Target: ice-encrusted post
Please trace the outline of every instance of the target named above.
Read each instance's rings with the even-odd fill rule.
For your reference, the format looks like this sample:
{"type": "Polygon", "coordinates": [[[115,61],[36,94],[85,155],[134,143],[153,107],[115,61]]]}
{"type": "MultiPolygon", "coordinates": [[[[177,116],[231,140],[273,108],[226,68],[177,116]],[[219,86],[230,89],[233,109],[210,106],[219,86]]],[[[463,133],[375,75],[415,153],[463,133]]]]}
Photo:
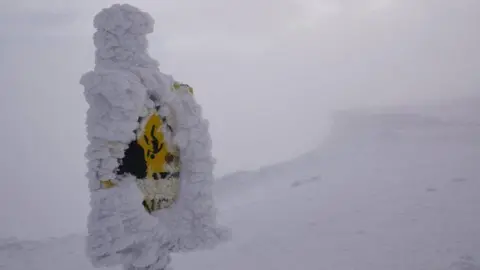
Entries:
{"type": "Polygon", "coordinates": [[[94,44],[96,48],[95,63],[97,68],[115,69],[120,68],[129,68],[137,66],[155,69],[159,64],[147,54],[148,42],[146,35],[152,33],[154,29],[154,20],[148,13],[140,11],[139,9],[129,5],[122,5],[116,4],[109,8],[101,11],[94,19],[94,26],[97,30],[94,35],[94,44]]]}
{"type": "Polygon", "coordinates": [[[95,68],[82,77],[81,82],[85,89],[85,98],[89,105],[86,122],[89,144],[86,150],[91,208],[87,222],[88,232],[86,247],[87,255],[95,267],[122,265],[127,269],[163,269],[169,264],[171,252],[185,252],[214,247],[230,238],[230,230],[216,224],[216,208],[212,197],[213,173],[213,159],[211,153],[211,141],[207,122],[202,116],[201,106],[194,99],[191,89],[174,80],[172,76],[161,73],[158,68],[158,62],[147,54],[148,43],[145,35],[153,32],[154,22],[150,15],[132,6],[116,4],[99,12],[94,19],[94,25],[97,30],[94,35],[95,53],[95,68]],[[136,139],[136,132],[139,128],[138,120],[146,110],[159,107],[163,117],[173,117],[175,123],[173,140],[180,152],[180,189],[177,200],[171,207],[148,214],[142,206],[143,195],[135,184],[136,178],[131,175],[117,175],[117,169],[130,143],[136,139]]]}

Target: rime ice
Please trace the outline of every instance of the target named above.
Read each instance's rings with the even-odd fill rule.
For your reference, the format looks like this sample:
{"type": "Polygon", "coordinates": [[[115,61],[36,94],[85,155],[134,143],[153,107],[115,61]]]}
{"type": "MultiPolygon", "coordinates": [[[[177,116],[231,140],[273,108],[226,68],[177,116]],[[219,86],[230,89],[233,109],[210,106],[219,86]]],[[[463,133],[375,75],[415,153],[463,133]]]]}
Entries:
{"type": "Polygon", "coordinates": [[[170,76],[160,72],[157,61],[150,57],[147,51],[148,45],[146,35],[153,31],[154,20],[146,13],[132,6],[117,4],[101,11],[94,19],[94,25],[97,30],[94,35],[94,43],[96,47],[95,68],[82,77],[81,82],[85,90],[84,94],[89,106],[86,123],[89,142],[87,149],[89,188],[91,192],[91,211],[88,218],[87,255],[96,267],[122,265],[127,269],[132,269],[152,266],[160,269],[170,263],[169,252],[191,251],[206,248],[212,248],[231,237],[229,230],[217,225],[215,207],[212,196],[213,170],[214,163],[211,152],[211,141],[207,122],[202,116],[200,106],[186,87],[175,87],[179,84],[170,76]],[[135,177],[131,175],[117,175],[116,170],[128,144],[137,137],[135,132],[139,127],[138,120],[152,104],[149,97],[154,96],[156,101],[163,109],[161,114],[175,118],[175,126],[172,140],[179,149],[181,162],[179,195],[176,203],[169,208],[148,214],[142,206],[142,195],[135,183],[135,177]],[[102,189],[100,180],[109,179],[113,188],[102,189]]]}

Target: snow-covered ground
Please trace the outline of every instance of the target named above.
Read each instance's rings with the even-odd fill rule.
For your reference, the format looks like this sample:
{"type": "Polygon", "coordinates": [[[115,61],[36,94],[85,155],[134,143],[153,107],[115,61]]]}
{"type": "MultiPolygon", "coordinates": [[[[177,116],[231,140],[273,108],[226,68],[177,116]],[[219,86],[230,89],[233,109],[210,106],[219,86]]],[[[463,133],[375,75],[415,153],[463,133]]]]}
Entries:
{"type": "MultiPolygon", "coordinates": [[[[480,121],[460,121],[463,117],[446,118],[411,110],[407,113],[397,112],[344,113],[336,117],[330,136],[321,147],[292,161],[251,172],[241,172],[220,179],[215,188],[222,221],[233,227],[234,240],[212,251],[174,256],[175,270],[255,270],[321,270],[480,270],[480,121]]],[[[79,234],[37,242],[25,242],[9,239],[0,242],[0,270],[93,270],[84,255],[83,236],[79,234]]],[[[443,115],[449,115],[442,109],[443,115]]]]}

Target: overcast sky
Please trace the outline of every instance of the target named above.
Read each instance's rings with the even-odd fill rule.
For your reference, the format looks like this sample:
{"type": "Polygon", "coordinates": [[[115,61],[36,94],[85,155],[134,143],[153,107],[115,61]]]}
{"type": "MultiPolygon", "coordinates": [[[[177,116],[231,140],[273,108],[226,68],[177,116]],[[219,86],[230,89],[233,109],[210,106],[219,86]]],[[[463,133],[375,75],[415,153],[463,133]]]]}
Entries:
{"type": "MultiPolygon", "coordinates": [[[[193,86],[211,124],[218,175],[239,170],[251,169],[291,158],[316,147],[321,141],[328,126],[328,116],[333,110],[363,106],[414,103],[472,95],[480,85],[480,36],[477,28],[480,24],[480,1],[476,0],[241,0],[133,0],[128,2],[150,12],[156,21],[155,33],[150,35],[151,55],[160,61],[162,70],[193,86]]],[[[2,179],[0,183],[0,237],[17,236],[35,238],[84,231],[89,198],[84,173],[86,169],[83,155],[86,144],[84,121],[86,106],[79,80],[83,73],[93,68],[92,20],[97,11],[115,2],[100,0],[71,1],[57,0],[17,0],[0,2],[0,104],[0,120],[3,127],[0,134],[2,179]]]]}

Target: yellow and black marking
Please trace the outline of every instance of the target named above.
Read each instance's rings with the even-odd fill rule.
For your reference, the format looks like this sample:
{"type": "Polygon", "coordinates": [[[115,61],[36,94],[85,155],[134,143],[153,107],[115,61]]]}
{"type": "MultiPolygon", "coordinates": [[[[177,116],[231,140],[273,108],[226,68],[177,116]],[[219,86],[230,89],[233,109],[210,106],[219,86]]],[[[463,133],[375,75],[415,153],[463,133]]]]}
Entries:
{"type": "MultiPolygon", "coordinates": [[[[118,175],[130,174],[136,177],[137,185],[144,195],[144,199],[143,204],[146,210],[150,213],[161,209],[170,207],[175,201],[178,195],[179,190],[180,162],[178,150],[166,141],[164,131],[172,132],[172,128],[168,124],[165,119],[158,114],[157,110],[153,110],[147,117],[139,119],[142,124],[137,136],[137,140],[131,142],[125,153],[124,158],[120,161],[120,165],[117,171],[118,175]]],[[[112,181],[102,181],[102,188],[110,188],[115,186],[112,181]]]]}
{"type": "Polygon", "coordinates": [[[115,185],[111,180],[103,180],[105,181],[101,181],[101,188],[104,189],[108,189],[116,186],[115,185]]]}
{"type": "Polygon", "coordinates": [[[193,95],[194,92],[192,87],[187,84],[182,83],[178,82],[174,82],[173,86],[173,90],[179,90],[183,88],[186,88],[189,92],[189,93],[193,95]]]}

